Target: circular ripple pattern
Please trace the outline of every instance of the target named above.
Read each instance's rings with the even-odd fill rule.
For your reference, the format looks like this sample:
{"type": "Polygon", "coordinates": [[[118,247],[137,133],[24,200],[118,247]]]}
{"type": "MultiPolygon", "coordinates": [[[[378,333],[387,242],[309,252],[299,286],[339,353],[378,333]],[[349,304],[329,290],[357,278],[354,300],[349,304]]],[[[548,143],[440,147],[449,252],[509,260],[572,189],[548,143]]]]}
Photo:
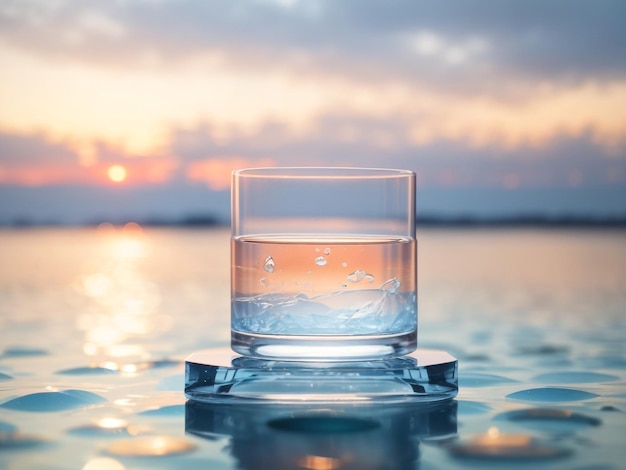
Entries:
{"type": "Polygon", "coordinates": [[[530,409],[516,410],[500,414],[495,417],[495,421],[507,421],[518,424],[527,428],[536,430],[543,433],[554,433],[575,432],[576,430],[599,426],[603,423],[599,418],[566,409],[544,408],[532,408],[530,409]]]}
{"type": "Polygon", "coordinates": [[[561,372],[555,372],[540,374],[532,378],[533,382],[546,383],[561,383],[565,384],[584,383],[595,383],[610,382],[619,380],[619,377],[609,374],[581,371],[565,371],[561,372]]]}
{"type": "Polygon", "coordinates": [[[506,395],[507,398],[525,401],[540,402],[565,402],[589,400],[597,397],[599,395],[581,390],[565,388],[549,387],[547,388],[540,388],[523,390],[506,395]]]}
{"type": "Polygon", "coordinates": [[[0,405],[0,407],[21,411],[38,412],[49,412],[67,410],[106,402],[106,399],[94,393],[80,390],[64,390],[66,391],[46,392],[40,392],[26,395],[12,399],[0,405]]]}
{"type": "Polygon", "coordinates": [[[499,434],[489,433],[483,435],[479,435],[467,440],[461,441],[450,446],[449,451],[454,457],[470,459],[505,460],[513,460],[517,461],[551,459],[565,457],[572,453],[570,449],[537,440],[530,435],[522,434],[499,434]]]}

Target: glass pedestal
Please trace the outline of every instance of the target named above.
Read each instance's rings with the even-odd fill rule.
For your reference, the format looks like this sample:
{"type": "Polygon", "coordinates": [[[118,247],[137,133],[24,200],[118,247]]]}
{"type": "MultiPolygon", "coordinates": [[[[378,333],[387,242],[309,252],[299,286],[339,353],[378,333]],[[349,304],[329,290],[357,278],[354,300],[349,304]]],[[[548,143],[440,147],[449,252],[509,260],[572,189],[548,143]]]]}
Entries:
{"type": "Polygon", "coordinates": [[[418,350],[410,354],[392,359],[342,362],[305,362],[266,360],[237,355],[227,348],[215,348],[194,353],[186,359],[185,396],[192,401],[212,403],[365,403],[370,402],[385,403],[434,402],[451,399],[457,395],[458,387],[457,360],[447,352],[435,350],[418,350]]]}

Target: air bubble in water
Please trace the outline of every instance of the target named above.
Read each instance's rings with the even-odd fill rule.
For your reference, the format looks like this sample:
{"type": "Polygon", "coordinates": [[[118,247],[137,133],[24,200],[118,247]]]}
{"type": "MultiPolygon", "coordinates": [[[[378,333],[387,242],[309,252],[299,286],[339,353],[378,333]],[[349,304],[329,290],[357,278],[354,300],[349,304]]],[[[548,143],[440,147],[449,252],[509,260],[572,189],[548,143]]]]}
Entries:
{"type": "Polygon", "coordinates": [[[275,263],[272,257],[270,256],[268,256],[265,261],[264,266],[263,266],[265,271],[269,272],[268,273],[274,273],[275,263]]]}
{"type": "Polygon", "coordinates": [[[315,264],[319,266],[324,266],[327,264],[327,260],[322,256],[320,256],[315,259],[315,264]]]}
{"type": "Polygon", "coordinates": [[[341,265],[343,268],[347,267],[348,263],[346,262],[342,262],[341,265]]]}
{"type": "Polygon", "coordinates": [[[263,278],[261,278],[259,282],[263,285],[263,286],[268,287],[270,283],[264,276],[263,278]]]}
{"type": "Polygon", "coordinates": [[[354,283],[359,282],[364,279],[367,273],[363,270],[357,270],[347,275],[347,280],[354,283]]]}
{"type": "Polygon", "coordinates": [[[324,253],[325,255],[329,255],[331,253],[331,249],[329,248],[325,248],[324,253]]]}
{"type": "Polygon", "coordinates": [[[388,280],[384,283],[382,285],[380,288],[383,292],[390,294],[395,294],[398,290],[400,286],[400,281],[396,278],[395,277],[388,280]]]}

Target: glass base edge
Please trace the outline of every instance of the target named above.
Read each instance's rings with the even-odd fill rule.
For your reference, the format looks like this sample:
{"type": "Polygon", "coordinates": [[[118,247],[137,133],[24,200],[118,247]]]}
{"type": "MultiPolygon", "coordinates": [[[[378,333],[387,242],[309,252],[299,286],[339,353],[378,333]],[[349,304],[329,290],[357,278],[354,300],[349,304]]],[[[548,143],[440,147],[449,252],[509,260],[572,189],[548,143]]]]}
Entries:
{"type": "Polygon", "coordinates": [[[227,348],[218,348],[196,352],[187,358],[185,364],[185,395],[191,401],[215,403],[368,403],[437,402],[454,398],[458,391],[458,361],[447,352],[435,350],[417,350],[405,356],[378,360],[342,362],[306,362],[269,360],[240,356],[227,348]]]}

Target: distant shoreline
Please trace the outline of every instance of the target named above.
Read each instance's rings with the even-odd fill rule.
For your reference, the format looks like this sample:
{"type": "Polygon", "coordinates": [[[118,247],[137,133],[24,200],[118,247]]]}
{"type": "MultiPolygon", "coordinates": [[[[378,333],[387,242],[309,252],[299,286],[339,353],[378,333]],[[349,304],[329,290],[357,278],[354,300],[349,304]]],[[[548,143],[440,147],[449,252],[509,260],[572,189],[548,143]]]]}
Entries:
{"type": "Polygon", "coordinates": [[[502,228],[546,227],[561,228],[626,228],[626,216],[614,217],[572,216],[537,216],[532,215],[528,216],[492,217],[442,217],[432,216],[418,217],[416,223],[418,227],[432,227],[469,228],[473,227],[502,228]]]}
{"type": "MultiPolygon", "coordinates": [[[[426,215],[417,217],[416,224],[418,228],[626,228],[626,216],[609,217],[587,216],[564,216],[530,215],[482,217],[478,216],[439,216],[426,215]]],[[[195,228],[228,227],[230,222],[211,215],[186,216],[179,219],[171,218],[144,218],[96,219],[83,223],[68,223],[60,221],[39,221],[24,219],[0,222],[0,228],[9,228],[96,227],[102,224],[110,224],[114,226],[121,226],[133,222],[145,227],[170,228],[195,228]]]]}

